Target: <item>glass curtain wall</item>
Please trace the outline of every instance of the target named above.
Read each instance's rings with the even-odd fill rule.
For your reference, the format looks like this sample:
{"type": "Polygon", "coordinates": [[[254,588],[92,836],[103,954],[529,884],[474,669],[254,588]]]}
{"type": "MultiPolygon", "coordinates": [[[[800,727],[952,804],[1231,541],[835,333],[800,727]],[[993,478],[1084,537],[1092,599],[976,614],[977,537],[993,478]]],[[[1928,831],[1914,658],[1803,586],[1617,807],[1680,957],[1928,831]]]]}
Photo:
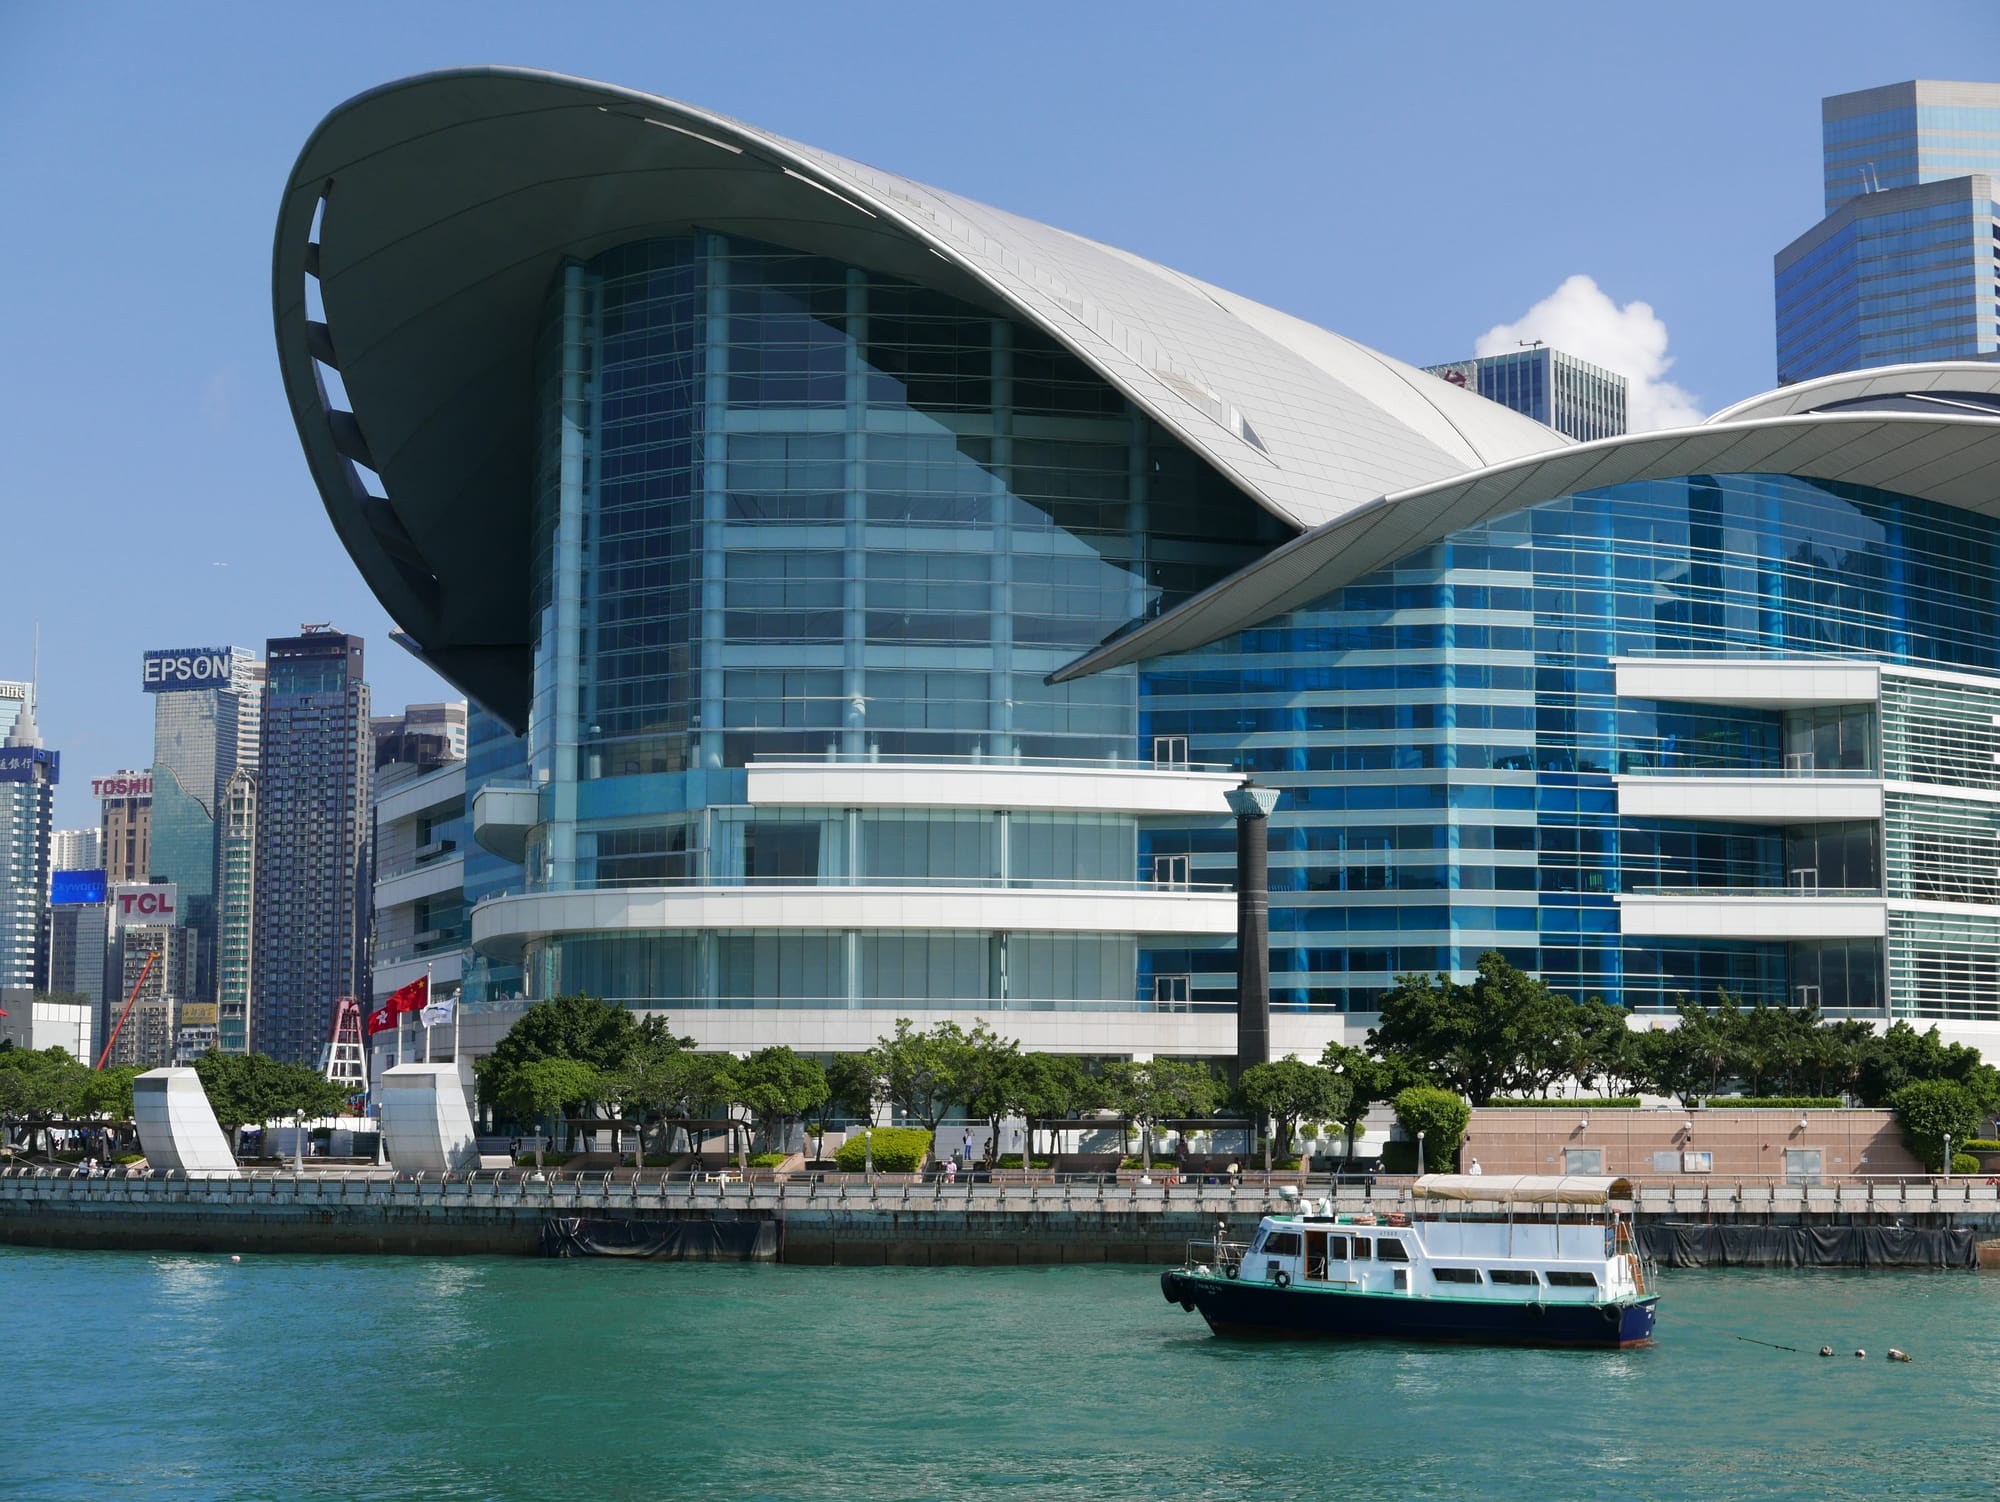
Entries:
{"type": "MultiPolygon", "coordinates": [[[[1137,879],[1135,822],[1110,825],[814,811],[797,818],[745,810],[744,765],[759,757],[1125,761],[1139,754],[1135,669],[1054,687],[1044,677],[1091,645],[1178,602],[1290,535],[1047,336],[962,300],[823,258],[707,233],[631,244],[565,268],[548,291],[537,348],[539,411],[532,576],[534,687],[523,769],[543,793],[543,821],[527,852],[528,889],[702,881],[908,880],[1137,879]]],[[[554,938],[530,956],[530,981],[571,986],[567,944],[609,995],[738,995],[732,936],[714,935],[694,971],[689,936],[554,938]]],[[[1110,938],[1123,966],[1050,958],[1070,942],[1029,945],[1014,965],[1047,998],[1135,1005],[1133,939],[1110,938]]],[[[869,994],[853,935],[830,935],[848,967],[834,986],[825,952],[800,950],[797,985],[822,996],[869,994]]],[[[981,996],[1023,996],[991,954],[978,966],[981,996]]],[[[973,972],[961,957],[940,969],[956,992],[973,972]]],[[[770,983],[793,995],[790,968],[770,983]]]]}
{"type": "MultiPolygon", "coordinates": [[[[1656,1011],[1727,988],[1750,1000],[1787,1001],[1806,962],[1783,945],[1705,939],[1621,941],[1615,900],[1622,889],[1789,885],[1793,866],[1817,869],[1822,885],[1879,890],[1882,862],[1869,826],[1772,830],[1619,819],[1614,772],[1782,770],[1797,751],[1851,772],[1874,765],[1873,731],[1865,712],[1812,715],[1617,700],[1611,658],[1652,655],[1845,656],[1988,673],[2000,668],[2000,525],[1968,513],[1874,490],[1773,476],[1718,475],[1640,483],[1572,496],[1453,535],[1303,609],[1198,651],[1141,665],[1141,735],[1186,737],[1195,759],[1231,763],[1286,791],[1271,827],[1273,1004],[1296,1009],[1369,1010],[1398,973],[1469,968],[1491,948],[1568,992],[1656,1011]]],[[[1233,861],[1226,830],[1143,831],[1141,853],[1189,852],[1197,871],[1225,878],[1233,861]]],[[[1186,966],[1196,999],[1228,995],[1227,957],[1188,947],[1152,956],[1154,973],[1186,966]]],[[[1842,955],[1840,995],[1878,998],[1842,955]]]]}

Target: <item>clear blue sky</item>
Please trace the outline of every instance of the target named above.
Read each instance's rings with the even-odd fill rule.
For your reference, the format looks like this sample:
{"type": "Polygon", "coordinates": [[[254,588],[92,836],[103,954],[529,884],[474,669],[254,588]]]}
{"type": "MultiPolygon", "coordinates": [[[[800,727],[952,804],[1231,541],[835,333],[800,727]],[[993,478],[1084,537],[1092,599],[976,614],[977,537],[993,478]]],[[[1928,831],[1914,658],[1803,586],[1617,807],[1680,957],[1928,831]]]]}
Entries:
{"type": "Polygon", "coordinates": [[[1913,77],[2000,77],[2000,5],[1988,0],[1690,4],[1115,4],[609,4],[67,5],[0,0],[0,507],[0,677],[27,676],[33,622],[42,623],[42,728],[65,758],[58,825],[93,824],[88,778],[151,759],[151,710],[138,685],[140,651],[154,646],[246,644],[320,620],[365,634],[378,709],[445,696],[443,685],[385,639],[389,625],[338,547],[309,479],[279,387],[270,318],[269,246],[281,185],[308,132],[340,100],[395,77],[445,66],[519,63],[660,91],[1146,255],[1420,363],[1464,355],[1486,329],[1516,320],[1572,273],[1590,276],[1615,303],[1648,302],[1667,329],[1672,380],[1710,411],[1772,382],[1770,256],[1820,215],[1819,97],[1913,77]]]}

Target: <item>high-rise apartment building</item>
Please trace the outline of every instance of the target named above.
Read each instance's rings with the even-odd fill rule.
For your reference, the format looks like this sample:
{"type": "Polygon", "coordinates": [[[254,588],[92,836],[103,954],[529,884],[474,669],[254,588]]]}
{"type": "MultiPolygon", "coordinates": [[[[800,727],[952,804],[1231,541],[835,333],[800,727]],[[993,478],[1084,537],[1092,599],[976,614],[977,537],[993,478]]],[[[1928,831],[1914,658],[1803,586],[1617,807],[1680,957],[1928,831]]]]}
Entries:
{"type": "Polygon", "coordinates": [[[101,869],[101,829],[60,829],[52,832],[50,872],[101,869]]]}
{"type": "Polygon", "coordinates": [[[1775,255],[1777,374],[1781,385],[1853,369],[1917,361],[2000,359],[2000,84],[1916,80],[1827,98],[1822,101],[1825,218],[1775,255]]]}
{"type": "Polygon", "coordinates": [[[217,896],[217,963],[218,1047],[224,1052],[250,1052],[248,1031],[252,996],[257,816],[257,776],[240,766],[225,791],[217,896]]]}
{"type": "Polygon", "coordinates": [[[121,771],[109,777],[92,779],[92,792],[100,801],[100,850],[108,882],[115,884],[143,883],[150,875],[150,837],[153,776],[151,769],[121,771]]]}
{"type": "Polygon", "coordinates": [[[107,1004],[107,946],[110,935],[109,906],[106,902],[54,902],[47,909],[49,972],[47,989],[50,993],[86,997],[92,1037],[101,1039],[105,1034],[104,1020],[107,1004]]]}
{"type": "Polygon", "coordinates": [[[53,796],[59,773],[59,753],[43,748],[34,715],[33,684],[0,680],[0,987],[47,987],[47,936],[43,920],[51,868],[53,796]]]}
{"type": "Polygon", "coordinates": [[[289,1062],[315,1063],[328,1034],[337,998],[366,995],[365,954],[369,907],[369,838],[373,748],[362,639],[322,626],[268,642],[256,824],[250,1034],[258,1051],[289,1062]]]}
{"type": "Polygon", "coordinates": [[[463,701],[408,705],[401,714],[372,717],[371,728],[375,743],[375,764],[380,767],[395,763],[433,767],[466,758],[468,705],[463,701]]]}
{"type": "Polygon", "coordinates": [[[1627,430],[1627,378],[1544,344],[1511,352],[1426,367],[1427,372],[1545,424],[1580,442],[1623,435],[1627,430]]]}
{"type": "Polygon", "coordinates": [[[189,930],[196,968],[190,996],[203,1002],[213,1001],[219,823],[223,793],[240,760],[244,724],[258,720],[258,665],[251,654],[237,647],[156,650],[144,654],[143,686],[155,703],[155,736],[149,870],[151,879],[175,883],[180,895],[182,925],[189,930]]]}
{"type": "Polygon", "coordinates": [[[110,1009],[115,1035],[109,1062],[149,1068],[163,1067],[177,1062],[177,1034],[183,1008],[192,1004],[186,1000],[196,980],[197,945],[191,930],[169,921],[157,922],[120,922],[113,944],[122,980],[110,1009]]]}

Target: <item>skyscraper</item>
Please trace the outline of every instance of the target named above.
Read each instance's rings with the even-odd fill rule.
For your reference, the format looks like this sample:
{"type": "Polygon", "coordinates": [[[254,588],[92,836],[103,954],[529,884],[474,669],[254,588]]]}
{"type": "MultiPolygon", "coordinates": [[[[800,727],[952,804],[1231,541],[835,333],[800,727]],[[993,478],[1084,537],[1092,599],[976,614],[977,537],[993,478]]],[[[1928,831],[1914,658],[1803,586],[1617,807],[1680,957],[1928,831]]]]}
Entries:
{"type": "Polygon", "coordinates": [[[252,994],[257,818],[257,776],[248,769],[240,766],[225,791],[217,898],[217,959],[218,1047],[224,1052],[249,1053],[248,1027],[252,994]]]}
{"type": "Polygon", "coordinates": [[[100,849],[108,881],[119,885],[146,881],[150,871],[150,839],[153,780],[151,769],[118,772],[111,777],[92,779],[92,793],[100,799],[100,849]]]}
{"type": "Polygon", "coordinates": [[[451,760],[463,760],[466,756],[468,707],[465,701],[408,705],[401,714],[372,717],[371,724],[377,767],[399,762],[415,766],[437,766],[451,760]]]}
{"type": "Polygon", "coordinates": [[[1831,97],[1822,100],[1825,218],[1775,256],[1777,378],[1781,385],[1848,370],[1915,361],[2000,357],[2000,85],[1917,80],[1831,97]]]}
{"type": "Polygon", "coordinates": [[[47,987],[47,936],[42,918],[48,890],[51,856],[53,790],[59,775],[58,753],[43,748],[35,721],[32,683],[0,681],[0,988],[47,987]]]}
{"type": "Polygon", "coordinates": [[[1544,344],[1507,353],[1426,367],[1426,372],[1528,416],[1580,442],[1622,435],[1627,431],[1627,378],[1544,344]]]}
{"type": "Polygon", "coordinates": [[[52,833],[50,871],[77,871],[101,868],[101,831],[95,828],[56,830],[52,833]]]}
{"type": "Polygon", "coordinates": [[[191,996],[205,1003],[213,1000],[219,818],[223,793],[240,760],[242,724],[256,718],[257,665],[250,653],[236,647],[157,650],[144,654],[143,687],[155,700],[155,735],[149,869],[151,879],[175,883],[180,895],[182,924],[188,931],[195,967],[191,996]]]}
{"type": "Polygon", "coordinates": [[[369,908],[369,832],[373,750],[362,638],[323,627],[310,627],[297,636],[269,640],[256,820],[250,1033],[258,1051],[289,1062],[315,1063],[330,1026],[337,997],[366,995],[365,945],[369,908]]]}

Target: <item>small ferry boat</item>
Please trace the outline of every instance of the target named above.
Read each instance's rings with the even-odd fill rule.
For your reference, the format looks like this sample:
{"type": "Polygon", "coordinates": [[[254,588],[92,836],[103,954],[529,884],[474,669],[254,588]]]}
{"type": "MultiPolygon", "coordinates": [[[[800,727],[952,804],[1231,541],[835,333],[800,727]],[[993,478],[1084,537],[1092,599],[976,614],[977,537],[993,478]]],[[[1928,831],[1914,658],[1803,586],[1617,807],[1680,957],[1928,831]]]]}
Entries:
{"type": "Polygon", "coordinates": [[[1623,1348],[1651,1343],[1657,1298],[1634,1242],[1629,1217],[1614,1207],[1633,1198],[1628,1180],[1606,1177],[1431,1175],[1416,1180],[1410,1215],[1333,1214],[1330,1201],[1263,1218],[1251,1243],[1191,1242],[1184,1266],[1161,1274],[1165,1298],[1203,1316],[1217,1333],[1430,1340],[1538,1346],[1623,1348]]]}

